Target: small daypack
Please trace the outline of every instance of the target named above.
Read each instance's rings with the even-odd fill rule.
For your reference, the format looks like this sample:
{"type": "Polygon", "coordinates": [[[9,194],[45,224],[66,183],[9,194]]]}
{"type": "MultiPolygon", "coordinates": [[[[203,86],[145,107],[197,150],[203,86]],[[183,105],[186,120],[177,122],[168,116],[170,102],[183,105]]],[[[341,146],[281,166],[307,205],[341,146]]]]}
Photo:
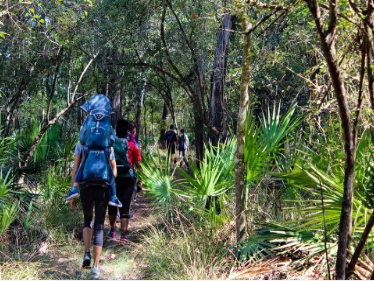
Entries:
{"type": "Polygon", "coordinates": [[[169,144],[171,144],[173,141],[173,135],[174,135],[172,131],[169,130],[166,134],[166,139],[169,144]]]}
{"type": "Polygon", "coordinates": [[[185,136],[183,133],[179,138],[178,146],[178,150],[185,150],[185,145],[186,139],[185,141],[185,136]]]}
{"type": "Polygon", "coordinates": [[[114,144],[115,159],[116,159],[118,177],[124,177],[129,174],[128,173],[131,167],[131,165],[128,158],[128,144],[127,139],[121,140],[117,138],[116,137],[114,144]]]}
{"type": "Polygon", "coordinates": [[[84,146],[83,160],[82,158],[83,175],[81,184],[86,184],[90,186],[108,186],[114,179],[112,168],[110,166],[109,155],[110,157],[110,148],[113,146],[115,138],[115,133],[110,122],[110,115],[112,114],[112,110],[109,99],[105,96],[101,94],[96,94],[80,108],[89,114],[84,123],[79,134],[80,143],[84,146]]]}

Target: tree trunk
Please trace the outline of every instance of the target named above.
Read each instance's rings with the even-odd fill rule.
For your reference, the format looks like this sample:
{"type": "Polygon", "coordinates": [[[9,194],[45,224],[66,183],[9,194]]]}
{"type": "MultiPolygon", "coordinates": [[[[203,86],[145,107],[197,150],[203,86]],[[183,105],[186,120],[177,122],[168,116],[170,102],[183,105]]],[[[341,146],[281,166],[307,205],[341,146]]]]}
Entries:
{"type": "Polygon", "coordinates": [[[165,142],[164,138],[167,126],[166,122],[167,114],[167,106],[165,101],[164,104],[163,109],[161,122],[160,127],[160,137],[159,142],[161,147],[164,148],[165,148],[165,142]]]}
{"type": "Polygon", "coordinates": [[[140,131],[141,127],[141,123],[142,107],[145,94],[146,81],[145,78],[143,78],[138,95],[136,110],[136,123],[137,133],[135,137],[138,143],[140,131]]]}
{"type": "Polygon", "coordinates": [[[194,116],[195,124],[194,128],[195,138],[195,146],[197,162],[196,163],[198,168],[200,168],[200,162],[203,158],[204,154],[204,130],[203,123],[200,119],[199,114],[196,112],[194,112],[194,116]]]}
{"type": "MultiPolygon", "coordinates": [[[[248,111],[249,97],[248,89],[250,81],[250,59],[249,55],[250,47],[250,33],[245,33],[243,43],[243,56],[241,80],[240,91],[240,101],[236,135],[237,139],[237,147],[235,157],[235,180],[236,202],[236,226],[237,242],[242,242],[247,236],[246,218],[245,209],[245,170],[244,156],[245,134],[245,123],[248,111]]],[[[243,4],[239,2],[238,7],[238,14],[241,18],[242,26],[244,32],[248,32],[251,27],[248,17],[245,13],[245,8],[243,4]]]]}
{"type": "Polygon", "coordinates": [[[213,69],[211,76],[211,90],[210,99],[209,122],[219,130],[220,135],[216,135],[213,131],[209,131],[209,137],[213,145],[217,145],[221,141],[225,140],[227,136],[227,118],[225,112],[224,89],[226,70],[229,40],[231,32],[227,31],[232,29],[233,19],[234,17],[231,13],[231,9],[228,9],[222,20],[221,26],[217,36],[217,45],[215,51],[215,55],[213,69]]]}
{"type": "MultiPolygon", "coordinates": [[[[111,101],[112,106],[114,113],[112,116],[111,121],[112,126],[114,129],[117,123],[117,122],[121,117],[122,112],[121,103],[121,89],[120,76],[118,66],[110,65],[109,66],[108,71],[109,79],[108,92],[108,96],[111,101]]],[[[118,53],[115,51],[111,51],[111,60],[114,62],[118,62],[118,53]]]]}
{"type": "MultiPolygon", "coordinates": [[[[194,107],[194,116],[195,124],[194,128],[195,134],[195,139],[196,161],[197,166],[200,170],[200,161],[202,161],[204,156],[204,130],[203,121],[201,120],[201,116],[198,111],[194,107]]],[[[199,74],[195,72],[195,83],[194,88],[195,86],[195,92],[197,93],[196,98],[198,103],[202,103],[203,101],[202,96],[203,96],[201,92],[200,93],[201,87],[199,84],[200,79],[198,78],[199,74]]]]}
{"type": "Polygon", "coordinates": [[[335,91],[335,95],[338,103],[339,111],[343,133],[345,157],[345,167],[344,190],[339,228],[339,234],[338,249],[336,265],[336,279],[340,280],[344,280],[346,276],[346,266],[348,239],[352,226],[353,184],[354,186],[355,171],[356,143],[354,134],[350,119],[350,112],[346,98],[346,92],[343,79],[339,68],[336,56],[335,43],[337,16],[337,4],[336,0],[331,0],[330,5],[329,22],[328,29],[324,30],[324,19],[322,20],[319,6],[316,0],[308,0],[308,6],[314,18],[325,58],[329,71],[330,76],[335,91]]]}

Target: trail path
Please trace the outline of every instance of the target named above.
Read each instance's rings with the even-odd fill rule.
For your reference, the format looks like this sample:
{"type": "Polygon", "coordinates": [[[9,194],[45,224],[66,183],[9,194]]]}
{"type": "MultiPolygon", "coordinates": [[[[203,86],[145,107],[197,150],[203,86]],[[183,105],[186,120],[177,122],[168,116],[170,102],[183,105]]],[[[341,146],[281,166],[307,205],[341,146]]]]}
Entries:
{"type": "MultiPolygon", "coordinates": [[[[103,249],[100,263],[100,267],[102,271],[102,275],[100,279],[128,280],[132,279],[145,279],[146,269],[144,265],[139,264],[139,256],[137,256],[136,248],[141,246],[142,240],[142,233],[153,223],[151,213],[152,207],[149,201],[145,197],[144,193],[138,193],[137,202],[132,205],[133,218],[130,220],[128,237],[129,243],[125,244],[118,241],[112,241],[107,238],[107,232],[109,229],[109,225],[107,221],[106,222],[104,233],[105,235],[103,249]]],[[[49,266],[51,271],[48,279],[92,279],[91,269],[82,269],[81,265],[84,252],[83,241],[77,245],[70,245],[66,246],[58,245],[53,246],[48,250],[50,261],[44,266],[49,266]]],[[[119,231],[119,224],[117,224],[117,234],[118,240],[120,235],[119,231]]]]}

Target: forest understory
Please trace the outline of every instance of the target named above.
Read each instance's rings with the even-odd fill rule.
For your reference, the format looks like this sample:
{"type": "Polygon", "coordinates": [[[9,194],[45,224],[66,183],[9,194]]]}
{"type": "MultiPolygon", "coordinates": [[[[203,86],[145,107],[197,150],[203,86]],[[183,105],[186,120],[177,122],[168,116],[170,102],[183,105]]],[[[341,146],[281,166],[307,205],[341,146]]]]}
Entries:
{"type": "MultiPolygon", "coordinates": [[[[79,199],[77,211],[72,210],[65,199],[73,191],[74,177],[84,153],[74,155],[75,148],[91,152],[99,147],[95,157],[105,158],[119,136],[120,124],[127,124],[121,138],[133,144],[133,151],[140,151],[131,173],[121,176],[139,179],[143,185],[130,226],[130,243],[125,245],[105,239],[102,264],[105,279],[335,279],[339,280],[374,279],[374,7],[374,0],[109,0],[0,0],[0,279],[90,279],[90,271],[81,271],[82,250],[82,208],[79,199]],[[79,145],[89,133],[85,126],[95,118],[97,131],[105,120],[105,145],[79,145]],[[166,152],[166,143],[176,145],[177,168],[172,167],[166,152]],[[101,96],[103,114],[91,114],[90,100],[101,96]],[[187,152],[186,164],[190,168],[183,167],[178,151],[187,152]]],[[[118,168],[111,158],[111,170],[101,166],[106,176],[118,168]]]]}

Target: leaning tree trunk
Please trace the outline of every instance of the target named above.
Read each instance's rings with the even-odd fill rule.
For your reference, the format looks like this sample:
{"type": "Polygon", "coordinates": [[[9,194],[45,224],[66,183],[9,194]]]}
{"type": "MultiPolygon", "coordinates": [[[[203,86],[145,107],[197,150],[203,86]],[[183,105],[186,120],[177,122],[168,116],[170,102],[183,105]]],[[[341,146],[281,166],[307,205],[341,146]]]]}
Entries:
{"type": "Polygon", "coordinates": [[[141,126],[141,121],[142,109],[145,93],[146,82],[145,78],[143,78],[138,95],[136,110],[136,125],[137,131],[136,138],[135,136],[137,143],[139,139],[139,137],[141,126]]]}
{"type": "Polygon", "coordinates": [[[225,112],[224,87],[227,61],[229,40],[233,22],[234,17],[231,13],[231,9],[228,9],[222,20],[221,26],[217,36],[217,45],[215,51],[213,70],[211,77],[211,92],[210,99],[209,122],[219,130],[220,135],[216,135],[211,131],[209,131],[209,137],[213,145],[216,145],[227,137],[227,118],[225,112]]]}
{"type": "Polygon", "coordinates": [[[245,209],[245,167],[244,158],[245,136],[245,123],[248,111],[249,101],[249,96],[248,89],[250,81],[250,59],[249,55],[250,47],[250,35],[248,32],[251,27],[248,17],[245,13],[245,7],[243,2],[237,3],[238,15],[241,19],[243,31],[245,33],[243,43],[243,56],[241,80],[240,91],[240,99],[239,112],[237,124],[237,131],[236,135],[237,139],[237,147],[235,157],[235,180],[236,202],[236,226],[237,242],[242,242],[247,236],[246,218],[245,209]]]}

